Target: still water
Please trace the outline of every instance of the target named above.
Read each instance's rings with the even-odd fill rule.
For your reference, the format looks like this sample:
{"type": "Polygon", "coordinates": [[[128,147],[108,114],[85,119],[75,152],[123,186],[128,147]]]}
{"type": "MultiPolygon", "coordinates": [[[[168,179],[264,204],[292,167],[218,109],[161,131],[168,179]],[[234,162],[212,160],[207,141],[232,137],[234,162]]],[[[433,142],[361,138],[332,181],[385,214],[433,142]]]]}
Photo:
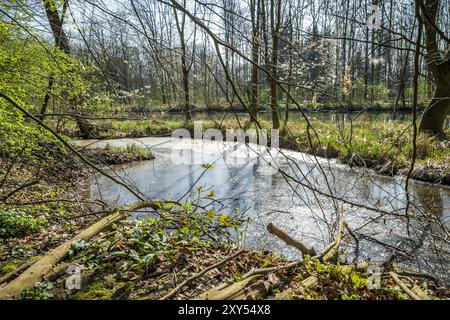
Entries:
{"type": "MultiPolygon", "coordinates": [[[[384,177],[362,169],[355,170],[334,161],[315,157],[299,152],[281,150],[276,159],[276,150],[258,150],[256,146],[226,142],[152,137],[150,138],[105,140],[92,145],[92,141],[86,140],[79,143],[97,147],[135,143],[145,146],[155,154],[156,159],[113,168],[115,173],[136,187],[150,199],[178,199],[188,191],[193,184],[204,187],[208,192],[213,190],[218,198],[223,199],[224,213],[233,214],[236,208],[252,220],[243,228],[240,240],[245,247],[273,250],[291,259],[299,258],[299,253],[268,233],[266,229],[267,224],[272,222],[296,238],[314,246],[318,252],[330,242],[334,234],[333,223],[337,212],[342,212],[349,227],[361,236],[357,250],[354,240],[344,244],[348,260],[369,259],[375,263],[385,261],[395,252],[401,265],[413,270],[429,272],[449,280],[450,250],[448,231],[450,224],[450,188],[413,181],[410,185],[410,231],[411,237],[407,237],[407,224],[404,215],[406,200],[403,177],[384,177]],[[361,204],[394,213],[374,220],[381,213],[352,205],[347,202],[361,204]],[[214,164],[213,168],[207,170],[200,164],[214,164]],[[285,175],[278,172],[274,167],[284,171],[285,175]],[[333,194],[335,199],[323,195],[333,194]],[[295,179],[285,178],[289,175],[295,179]],[[272,165],[267,164],[272,159],[272,165]]],[[[99,198],[114,203],[126,204],[136,201],[132,194],[103,176],[98,176],[92,186],[91,193],[92,198],[99,198]]],[[[195,187],[190,197],[197,195],[195,187]]]]}

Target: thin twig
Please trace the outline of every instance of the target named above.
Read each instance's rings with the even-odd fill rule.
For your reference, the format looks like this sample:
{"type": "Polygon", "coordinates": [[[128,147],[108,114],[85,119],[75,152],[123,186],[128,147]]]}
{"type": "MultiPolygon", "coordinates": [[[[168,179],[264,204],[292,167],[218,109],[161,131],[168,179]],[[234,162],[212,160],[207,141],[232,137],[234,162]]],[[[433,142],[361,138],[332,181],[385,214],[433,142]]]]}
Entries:
{"type": "Polygon", "coordinates": [[[244,252],[244,250],[242,250],[232,255],[217,263],[206,268],[200,272],[193,275],[185,280],[171,291],[171,292],[162,297],[160,300],[165,300],[169,299],[175,295],[181,288],[190,282],[198,278],[209,271],[222,265],[235,258],[244,252]]]}

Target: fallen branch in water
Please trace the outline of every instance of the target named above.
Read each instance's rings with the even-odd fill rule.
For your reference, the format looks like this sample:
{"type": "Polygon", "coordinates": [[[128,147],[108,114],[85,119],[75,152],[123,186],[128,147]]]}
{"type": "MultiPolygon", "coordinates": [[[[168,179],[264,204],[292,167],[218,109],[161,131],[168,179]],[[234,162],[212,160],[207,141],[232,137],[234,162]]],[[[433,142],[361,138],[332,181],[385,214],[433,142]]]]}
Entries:
{"type": "Polygon", "coordinates": [[[40,281],[50,273],[55,265],[63,260],[67,255],[72,245],[72,242],[76,240],[88,240],[92,238],[103,230],[110,226],[114,223],[127,217],[130,213],[143,208],[148,208],[150,207],[156,210],[160,208],[160,202],[141,202],[129,206],[125,209],[114,209],[111,214],[102,219],[85,229],[73,238],[66,241],[46,254],[27,269],[18,277],[9,283],[4,287],[0,289],[0,300],[11,299],[18,299],[24,290],[33,287],[35,283],[40,281]]]}
{"type": "Polygon", "coordinates": [[[438,278],[426,273],[422,273],[407,271],[396,271],[397,274],[401,276],[405,276],[418,278],[422,278],[430,280],[436,283],[438,283],[438,278]]]}
{"type": "Polygon", "coordinates": [[[272,223],[267,224],[267,230],[272,234],[276,236],[280,239],[284,241],[287,245],[293,246],[301,252],[303,256],[307,255],[314,256],[316,255],[316,252],[314,248],[310,246],[308,246],[297,240],[293,238],[283,231],[277,227],[272,223]]]}

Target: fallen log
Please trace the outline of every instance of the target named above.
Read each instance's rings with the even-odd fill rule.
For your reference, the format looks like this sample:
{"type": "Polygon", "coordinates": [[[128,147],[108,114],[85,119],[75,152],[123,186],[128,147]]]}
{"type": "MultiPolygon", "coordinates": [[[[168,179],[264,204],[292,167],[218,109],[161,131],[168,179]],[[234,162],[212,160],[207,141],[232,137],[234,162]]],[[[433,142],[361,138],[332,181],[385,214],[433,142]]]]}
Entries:
{"type": "Polygon", "coordinates": [[[421,298],[419,296],[406,286],[406,284],[402,281],[400,279],[395,273],[391,271],[389,274],[393,279],[400,287],[411,299],[416,300],[421,300],[421,298]]]}
{"type": "Polygon", "coordinates": [[[240,251],[224,259],[217,263],[206,268],[200,272],[193,275],[185,280],[179,285],[176,287],[169,293],[161,298],[160,300],[165,300],[169,299],[175,295],[180,289],[188,283],[198,278],[209,271],[214,269],[218,267],[235,258],[244,252],[243,250],[240,251]]]}
{"type": "Polygon", "coordinates": [[[293,268],[299,266],[303,265],[303,261],[295,261],[283,266],[281,266],[269,267],[257,269],[252,269],[242,276],[242,279],[245,279],[251,276],[255,275],[259,275],[266,274],[278,271],[280,270],[293,268]]]}
{"type": "Polygon", "coordinates": [[[237,294],[242,290],[248,286],[248,285],[256,280],[257,276],[252,276],[242,281],[236,282],[224,288],[219,289],[215,288],[208,291],[198,296],[195,300],[226,300],[231,297],[237,294]]]}
{"type": "MultiPolygon", "coordinates": [[[[319,283],[319,280],[317,276],[313,275],[312,275],[301,281],[301,286],[299,290],[300,291],[300,295],[303,295],[307,289],[309,289],[315,286],[319,283]]],[[[288,300],[293,298],[294,297],[301,297],[297,294],[296,294],[292,288],[289,288],[279,293],[272,298],[274,300],[288,300]]]]}
{"type": "Polygon", "coordinates": [[[66,257],[72,245],[73,241],[78,240],[84,240],[86,241],[92,238],[100,232],[115,223],[127,217],[130,213],[143,208],[152,208],[156,210],[160,208],[160,202],[142,202],[131,205],[124,209],[119,209],[117,208],[109,215],[95,223],[81,232],[73,238],[63,243],[57,247],[51,250],[27,269],[19,276],[2,288],[0,290],[0,300],[14,299],[18,299],[24,290],[32,287],[51,273],[54,266],[66,257]]]}
{"type": "Polygon", "coordinates": [[[254,300],[263,299],[269,295],[273,288],[279,285],[279,280],[272,281],[268,280],[257,280],[257,276],[251,276],[241,281],[233,283],[227,286],[219,286],[215,288],[211,289],[197,297],[196,300],[254,300]]]}
{"type": "Polygon", "coordinates": [[[303,256],[308,255],[313,256],[317,255],[315,249],[311,246],[306,245],[299,241],[293,238],[283,231],[277,227],[272,223],[267,224],[267,230],[272,234],[276,236],[280,239],[284,241],[287,245],[292,246],[299,250],[302,254],[303,256]]]}
{"type": "Polygon", "coordinates": [[[412,290],[420,299],[425,300],[431,300],[431,299],[418,285],[414,285],[412,289],[412,290]]]}
{"type": "Polygon", "coordinates": [[[228,298],[228,300],[253,300],[264,299],[269,294],[273,287],[273,284],[268,281],[256,281],[258,282],[254,283],[228,298]]]}

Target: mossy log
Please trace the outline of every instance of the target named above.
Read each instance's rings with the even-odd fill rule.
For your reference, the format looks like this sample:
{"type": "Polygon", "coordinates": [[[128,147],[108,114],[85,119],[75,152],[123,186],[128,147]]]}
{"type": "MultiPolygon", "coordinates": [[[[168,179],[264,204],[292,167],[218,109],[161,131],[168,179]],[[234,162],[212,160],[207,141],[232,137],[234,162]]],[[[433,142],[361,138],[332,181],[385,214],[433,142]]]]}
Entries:
{"type": "Polygon", "coordinates": [[[310,246],[304,244],[300,241],[293,238],[282,230],[277,227],[272,223],[267,224],[267,230],[272,234],[276,236],[280,239],[284,241],[287,245],[292,246],[299,250],[304,255],[316,256],[316,252],[314,248],[310,246]]]}
{"type": "Polygon", "coordinates": [[[62,261],[67,255],[72,245],[73,241],[78,240],[84,240],[86,241],[92,238],[100,232],[110,226],[114,223],[127,217],[130,213],[143,208],[147,208],[151,207],[155,209],[159,208],[159,203],[151,202],[140,202],[121,210],[117,209],[113,210],[111,214],[100,220],[81,232],[73,238],[65,242],[48,252],[40,259],[27,269],[19,276],[2,288],[0,290],[0,300],[15,299],[19,298],[24,290],[33,287],[37,281],[38,282],[52,274],[52,271],[55,265],[62,261]]]}

